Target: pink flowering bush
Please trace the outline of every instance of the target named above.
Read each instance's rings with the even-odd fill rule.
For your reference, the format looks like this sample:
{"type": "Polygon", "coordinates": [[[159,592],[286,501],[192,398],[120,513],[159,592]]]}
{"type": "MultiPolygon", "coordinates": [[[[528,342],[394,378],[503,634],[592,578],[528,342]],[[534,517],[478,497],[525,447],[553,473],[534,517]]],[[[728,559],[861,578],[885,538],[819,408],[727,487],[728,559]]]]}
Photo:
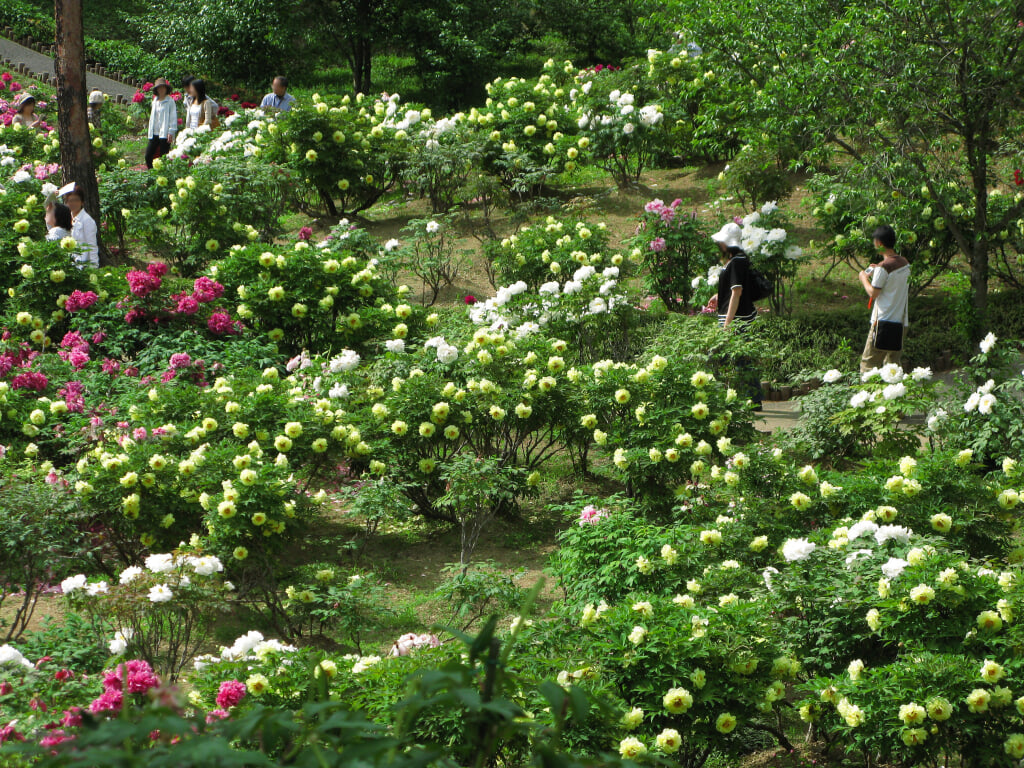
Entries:
{"type": "Polygon", "coordinates": [[[710,234],[697,218],[695,211],[687,211],[679,199],[667,204],[658,198],[645,203],[633,241],[634,256],[640,260],[644,268],[645,288],[659,297],[670,311],[687,311],[695,289],[691,281],[695,274],[704,272],[718,260],[718,248],[710,238],[710,234]]]}

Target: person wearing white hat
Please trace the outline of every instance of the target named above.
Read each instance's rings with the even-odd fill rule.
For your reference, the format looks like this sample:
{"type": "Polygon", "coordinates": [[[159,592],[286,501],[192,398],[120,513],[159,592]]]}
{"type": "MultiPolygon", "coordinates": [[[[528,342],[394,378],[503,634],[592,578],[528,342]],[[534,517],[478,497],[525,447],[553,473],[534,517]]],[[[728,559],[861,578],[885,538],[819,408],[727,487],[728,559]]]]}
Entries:
{"type": "Polygon", "coordinates": [[[741,247],[742,237],[741,226],[730,221],[711,237],[718,245],[726,262],[725,266],[719,276],[718,295],[712,299],[713,308],[717,309],[720,326],[727,328],[735,321],[749,322],[756,319],[757,313],[751,296],[749,271],[750,267],[749,258],[741,247]]]}
{"type": "MultiPolygon", "coordinates": [[[[717,309],[719,325],[725,330],[738,321],[738,328],[742,334],[757,317],[757,310],[754,304],[750,270],[750,261],[742,246],[742,230],[739,224],[730,221],[711,237],[718,245],[726,264],[719,275],[718,292],[709,303],[712,309],[717,309]]],[[[741,390],[752,402],[755,410],[761,410],[762,393],[759,374],[753,369],[753,361],[748,357],[741,355],[734,361],[742,380],[741,390]]]]}
{"type": "Polygon", "coordinates": [[[90,92],[88,99],[88,121],[92,127],[98,130],[102,127],[101,123],[102,109],[105,102],[105,96],[103,92],[97,89],[95,89],[90,92]]]}

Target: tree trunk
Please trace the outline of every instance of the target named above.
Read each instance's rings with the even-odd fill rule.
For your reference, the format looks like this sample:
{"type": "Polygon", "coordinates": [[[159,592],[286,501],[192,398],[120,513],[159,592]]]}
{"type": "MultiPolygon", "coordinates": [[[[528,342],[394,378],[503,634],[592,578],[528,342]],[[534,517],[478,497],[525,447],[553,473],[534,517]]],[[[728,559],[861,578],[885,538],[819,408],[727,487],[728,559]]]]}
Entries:
{"type": "MultiPolygon", "coordinates": [[[[87,101],[82,0],[55,0],[56,41],[55,74],[62,175],[64,184],[75,182],[82,188],[84,195],[84,207],[97,223],[101,221],[98,186],[93,164],[87,109],[87,101]]],[[[106,252],[100,243],[100,258],[105,262],[106,252]]]]}
{"type": "Polygon", "coordinates": [[[361,35],[354,38],[351,43],[352,51],[351,58],[353,77],[354,92],[367,94],[371,90],[372,42],[361,35]]]}
{"type": "Polygon", "coordinates": [[[968,141],[966,145],[968,158],[972,172],[975,200],[974,236],[969,257],[971,272],[971,282],[975,312],[975,325],[972,330],[976,338],[986,325],[989,271],[988,194],[988,163],[989,141],[987,132],[983,132],[977,141],[968,141]]]}

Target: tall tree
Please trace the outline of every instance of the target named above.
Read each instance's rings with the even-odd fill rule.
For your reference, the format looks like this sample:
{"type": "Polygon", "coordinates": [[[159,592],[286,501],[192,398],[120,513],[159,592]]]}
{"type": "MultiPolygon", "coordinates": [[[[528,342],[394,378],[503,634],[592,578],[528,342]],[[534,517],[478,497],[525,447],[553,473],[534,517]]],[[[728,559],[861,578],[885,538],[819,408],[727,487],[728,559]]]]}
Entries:
{"type": "Polygon", "coordinates": [[[56,95],[58,107],[58,131],[63,179],[65,183],[76,182],[84,191],[84,207],[96,221],[100,221],[100,211],[98,185],[93,163],[88,119],[83,18],[82,14],[83,0],[55,0],[56,38],[57,53],[55,65],[57,82],[56,95]]]}

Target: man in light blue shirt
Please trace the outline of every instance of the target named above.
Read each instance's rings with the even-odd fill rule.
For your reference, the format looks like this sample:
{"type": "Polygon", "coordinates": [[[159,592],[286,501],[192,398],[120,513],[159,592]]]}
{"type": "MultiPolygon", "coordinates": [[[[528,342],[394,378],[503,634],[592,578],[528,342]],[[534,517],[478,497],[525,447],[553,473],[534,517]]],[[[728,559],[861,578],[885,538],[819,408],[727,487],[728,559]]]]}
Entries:
{"type": "Polygon", "coordinates": [[[260,105],[261,108],[272,108],[282,112],[289,111],[296,98],[287,92],[288,82],[287,77],[281,76],[276,76],[272,83],[272,92],[264,96],[260,105]]]}

